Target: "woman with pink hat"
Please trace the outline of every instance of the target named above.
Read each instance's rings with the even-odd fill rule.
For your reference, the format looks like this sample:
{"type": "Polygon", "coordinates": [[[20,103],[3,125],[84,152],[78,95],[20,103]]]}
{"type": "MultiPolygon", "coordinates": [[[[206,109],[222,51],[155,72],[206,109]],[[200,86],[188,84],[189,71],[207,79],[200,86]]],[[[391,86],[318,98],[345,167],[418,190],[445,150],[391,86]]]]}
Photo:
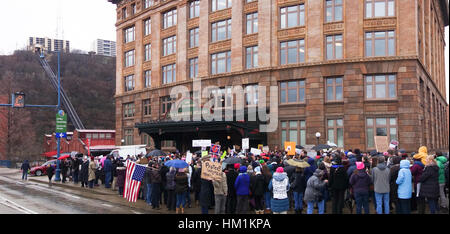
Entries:
{"type": "Polygon", "coordinates": [[[273,175],[273,179],[270,181],[269,186],[269,190],[272,191],[273,197],[272,195],[271,205],[271,209],[274,214],[286,214],[289,209],[289,201],[287,193],[288,192],[290,183],[289,184],[289,179],[284,171],[283,167],[278,167],[273,175]]]}
{"type": "Polygon", "coordinates": [[[365,214],[369,214],[369,192],[370,186],[372,182],[370,177],[367,173],[363,162],[356,162],[357,173],[351,175],[349,183],[353,189],[356,205],[356,212],[357,214],[361,214],[362,210],[363,207],[364,209],[365,214]]]}

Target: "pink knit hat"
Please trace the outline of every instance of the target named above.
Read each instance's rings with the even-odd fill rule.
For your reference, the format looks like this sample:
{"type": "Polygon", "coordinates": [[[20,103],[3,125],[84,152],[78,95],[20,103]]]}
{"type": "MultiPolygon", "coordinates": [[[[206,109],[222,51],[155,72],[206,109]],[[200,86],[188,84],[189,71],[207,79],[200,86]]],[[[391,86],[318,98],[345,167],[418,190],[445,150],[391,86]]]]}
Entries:
{"type": "Polygon", "coordinates": [[[284,171],[285,170],[281,167],[278,167],[276,170],[277,173],[283,173],[284,171]]]}
{"type": "Polygon", "coordinates": [[[364,169],[364,165],[365,166],[363,162],[356,162],[357,169],[359,170],[364,169]]]}

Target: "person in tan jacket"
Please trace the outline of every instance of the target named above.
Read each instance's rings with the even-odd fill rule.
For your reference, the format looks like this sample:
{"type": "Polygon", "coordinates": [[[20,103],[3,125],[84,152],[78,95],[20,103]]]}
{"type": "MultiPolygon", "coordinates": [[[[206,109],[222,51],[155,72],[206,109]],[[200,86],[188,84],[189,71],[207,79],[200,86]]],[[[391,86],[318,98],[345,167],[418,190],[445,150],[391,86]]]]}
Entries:
{"type": "Polygon", "coordinates": [[[96,168],[97,168],[95,161],[93,156],[91,156],[89,164],[88,177],[89,184],[89,188],[93,188],[95,177],[96,168]]]}
{"type": "Polygon", "coordinates": [[[222,170],[222,175],[220,179],[221,180],[214,180],[213,183],[215,199],[215,214],[225,214],[225,206],[228,188],[227,183],[227,179],[226,175],[222,170]]]}

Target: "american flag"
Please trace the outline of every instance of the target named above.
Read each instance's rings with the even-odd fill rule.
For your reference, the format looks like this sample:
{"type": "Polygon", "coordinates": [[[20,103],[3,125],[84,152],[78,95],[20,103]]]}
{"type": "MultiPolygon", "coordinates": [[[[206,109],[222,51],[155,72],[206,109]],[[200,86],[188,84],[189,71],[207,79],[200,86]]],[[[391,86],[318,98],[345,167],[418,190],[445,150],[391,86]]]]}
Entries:
{"type": "Polygon", "coordinates": [[[127,199],[130,202],[136,202],[142,180],[143,180],[146,169],[146,167],[135,163],[129,160],[128,159],[127,164],[126,177],[124,190],[123,197],[127,199]]]}

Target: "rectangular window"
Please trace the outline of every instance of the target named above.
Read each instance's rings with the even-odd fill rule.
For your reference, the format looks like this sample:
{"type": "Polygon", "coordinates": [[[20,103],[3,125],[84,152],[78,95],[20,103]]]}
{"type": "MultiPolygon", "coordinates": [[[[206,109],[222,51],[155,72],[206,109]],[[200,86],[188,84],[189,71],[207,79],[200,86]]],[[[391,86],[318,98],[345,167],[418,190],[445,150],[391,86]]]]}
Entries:
{"type": "Polygon", "coordinates": [[[134,75],[129,75],[124,78],[125,86],[124,84],[125,92],[126,92],[134,90],[135,84],[134,75]]]}
{"type": "Polygon", "coordinates": [[[344,140],[343,123],[343,119],[339,118],[340,119],[328,119],[327,122],[327,137],[328,141],[329,141],[336,144],[338,147],[343,148],[344,146],[344,140]]]}
{"type": "Polygon", "coordinates": [[[386,17],[395,16],[395,0],[365,0],[365,6],[366,18],[382,17],[386,17]]]}
{"type": "Polygon", "coordinates": [[[246,68],[249,69],[258,67],[258,46],[253,46],[251,47],[247,47],[246,50],[246,68]]]}
{"type": "Polygon", "coordinates": [[[198,47],[199,41],[199,29],[198,27],[189,30],[189,48],[191,48],[198,47]]]}
{"type": "Polygon", "coordinates": [[[300,81],[295,81],[281,82],[280,85],[280,102],[281,104],[292,103],[305,103],[305,92],[306,84],[305,80],[298,80],[300,81]]]}
{"type": "Polygon", "coordinates": [[[395,32],[393,31],[382,31],[378,32],[366,32],[365,37],[365,57],[382,56],[393,56],[396,54],[395,51],[395,32]]]}
{"type": "Polygon", "coordinates": [[[211,57],[211,74],[217,74],[221,73],[230,72],[231,70],[231,51],[225,51],[227,52],[223,52],[212,54],[211,57]]]}
{"type": "Polygon", "coordinates": [[[342,101],[343,99],[343,78],[341,77],[337,77],[339,78],[327,78],[326,81],[326,100],[329,101],[342,101]]]}
{"type": "Polygon", "coordinates": [[[127,103],[123,104],[123,114],[124,118],[130,118],[135,116],[135,104],[133,103],[127,103]]]}
{"type": "Polygon", "coordinates": [[[280,63],[281,65],[298,63],[305,62],[305,44],[304,39],[299,39],[301,40],[295,40],[291,41],[283,42],[280,43],[280,63]]]}
{"type": "Polygon", "coordinates": [[[173,36],[163,39],[163,56],[166,56],[171,54],[176,53],[176,36],[173,36]]]}
{"type": "Polygon", "coordinates": [[[192,19],[192,18],[199,17],[200,5],[200,0],[193,0],[195,1],[190,1],[189,4],[189,18],[192,19]]]}
{"type": "Polygon", "coordinates": [[[343,20],[342,13],[343,9],[343,5],[342,0],[326,0],[326,4],[325,21],[328,22],[340,21],[343,20]]]}
{"type": "Polygon", "coordinates": [[[397,129],[397,119],[393,117],[381,117],[379,118],[367,118],[366,121],[366,132],[367,144],[367,148],[375,148],[374,136],[388,136],[388,141],[394,140],[398,140],[397,129]]]}
{"type": "Polygon", "coordinates": [[[127,12],[127,8],[125,7],[123,8],[122,9],[122,19],[126,19],[128,17],[127,12]]]}
{"type": "Polygon", "coordinates": [[[151,44],[146,44],[144,47],[144,61],[150,61],[151,59],[151,44]]]}
{"type": "Polygon", "coordinates": [[[134,2],[131,6],[131,15],[132,15],[136,14],[136,5],[134,2]]]}
{"type": "Polygon", "coordinates": [[[151,70],[148,70],[144,72],[144,87],[146,88],[150,88],[151,86],[151,70]]]}
{"type": "Polygon", "coordinates": [[[124,132],[124,144],[127,145],[132,145],[134,144],[133,135],[133,129],[125,129],[124,132]]]}
{"type": "Polygon", "coordinates": [[[232,104],[232,94],[231,87],[228,87],[224,88],[218,88],[210,90],[211,98],[215,98],[215,101],[213,106],[214,110],[215,108],[219,108],[230,107],[232,104]]]}
{"type": "Polygon", "coordinates": [[[150,18],[145,20],[144,21],[144,36],[150,35],[151,33],[151,20],[150,18]]]}
{"type": "Polygon", "coordinates": [[[144,5],[144,9],[148,8],[154,5],[155,4],[155,0],[143,0],[144,5]]]}
{"type": "Polygon", "coordinates": [[[161,114],[162,116],[169,112],[172,106],[175,102],[175,99],[174,99],[169,96],[164,96],[166,97],[161,97],[161,114]]]}
{"type": "Polygon", "coordinates": [[[305,144],[306,146],[306,121],[304,120],[293,120],[288,121],[281,121],[281,136],[283,148],[284,148],[284,143],[285,141],[296,142],[296,144],[304,146],[305,144]]]}
{"type": "Polygon", "coordinates": [[[189,59],[189,76],[190,78],[194,78],[198,77],[198,59],[197,57],[195,58],[189,59]]]}
{"type": "Polygon", "coordinates": [[[369,100],[374,99],[394,99],[397,97],[396,86],[396,76],[394,75],[374,75],[372,76],[365,76],[366,98],[367,99],[369,100]]]}
{"type": "Polygon", "coordinates": [[[280,8],[280,27],[281,29],[294,27],[301,26],[305,25],[305,9],[304,4],[299,4],[301,5],[297,5],[285,7],[280,8]]]}
{"type": "Polygon", "coordinates": [[[211,0],[211,10],[212,12],[229,8],[232,6],[232,0],[211,0]]]}
{"type": "Polygon", "coordinates": [[[176,64],[171,64],[162,67],[162,74],[163,78],[162,83],[164,84],[168,84],[176,81],[176,64]]]}
{"type": "Polygon", "coordinates": [[[164,13],[163,14],[163,29],[165,29],[173,26],[176,25],[177,21],[177,9],[173,9],[168,11],[164,13]]]}
{"type": "Polygon", "coordinates": [[[340,59],[342,59],[343,55],[343,42],[342,35],[331,35],[326,37],[326,56],[327,60],[340,59]]]}
{"type": "Polygon", "coordinates": [[[258,31],[258,14],[256,11],[255,13],[251,13],[246,15],[246,34],[250,34],[257,33],[258,31]]]}
{"type": "Polygon", "coordinates": [[[135,40],[135,28],[133,25],[132,27],[126,28],[124,31],[124,42],[127,43],[128,43],[135,40]]]}
{"type": "Polygon", "coordinates": [[[132,51],[127,51],[125,54],[125,65],[124,63],[125,67],[127,67],[134,66],[135,64],[135,50],[130,50],[132,51]]]}
{"type": "Polygon", "coordinates": [[[245,95],[246,105],[257,105],[258,103],[258,85],[249,85],[245,87],[245,95]]]}
{"type": "Polygon", "coordinates": [[[228,20],[219,21],[211,24],[211,42],[212,42],[229,39],[231,38],[231,19],[226,19],[228,20]]]}
{"type": "Polygon", "coordinates": [[[142,101],[143,110],[143,114],[144,116],[148,116],[151,115],[151,104],[150,99],[147,99],[142,101]]]}

